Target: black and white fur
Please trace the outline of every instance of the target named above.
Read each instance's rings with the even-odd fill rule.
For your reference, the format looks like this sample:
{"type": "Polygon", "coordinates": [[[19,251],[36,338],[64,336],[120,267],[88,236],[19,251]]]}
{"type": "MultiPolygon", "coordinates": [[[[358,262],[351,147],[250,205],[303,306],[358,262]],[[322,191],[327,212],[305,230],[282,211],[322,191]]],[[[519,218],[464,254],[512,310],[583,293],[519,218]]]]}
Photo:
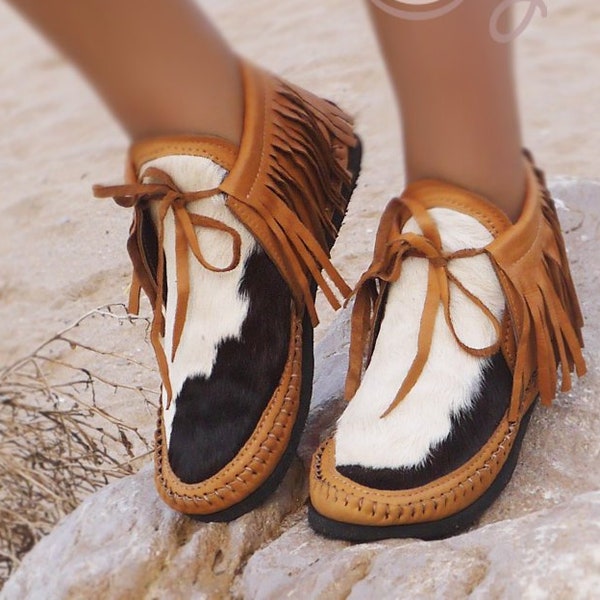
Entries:
{"type": "MultiPolygon", "coordinates": [[[[237,229],[242,239],[240,264],[230,272],[216,273],[206,269],[189,253],[190,294],[185,324],[178,350],[169,370],[174,399],[169,410],[163,409],[170,464],[175,474],[185,483],[195,483],[206,479],[226,465],[246,442],[278,384],[288,354],[291,300],[289,290],[276,268],[246,228],[236,219],[225,205],[223,194],[188,204],[189,212],[209,216],[237,229]]],[[[146,163],[167,172],[183,192],[215,188],[227,174],[225,170],[207,158],[187,156],[167,156],[146,163]]],[[[165,353],[170,358],[176,301],[175,241],[173,214],[169,211],[165,220],[164,250],[166,261],[167,287],[165,353]]],[[[232,249],[231,238],[222,232],[197,227],[199,245],[207,261],[216,266],[225,266],[230,262],[232,249]]]]}
{"type": "MultiPolygon", "coordinates": [[[[380,418],[395,397],[416,354],[418,333],[426,293],[428,262],[421,258],[412,257],[405,260],[400,279],[390,286],[384,314],[371,360],[359,388],[338,423],[336,434],[336,466],[343,474],[364,485],[379,489],[400,489],[422,485],[455,469],[471,457],[489,437],[506,409],[511,387],[511,375],[501,354],[486,360],[469,355],[458,346],[445,321],[441,305],[438,310],[429,358],[419,379],[405,399],[386,418],[380,418]]],[[[458,280],[484,303],[500,321],[505,307],[504,295],[488,257],[481,255],[451,261],[449,267],[458,280]]],[[[444,251],[451,252],[465,248],[481,248],[493,240],[492,235],[476,219],[450,209],[434,208],[429,211],[439,229],[444,251]]],[[[455,285],[451,284],[451,314],[456,331],[463,342],[472,347],[486,347],[495,341],[496,333],[488,319],[455,285]]],[[[421,232],[413,218],[405,226],[404,231],[421,232]]]]}

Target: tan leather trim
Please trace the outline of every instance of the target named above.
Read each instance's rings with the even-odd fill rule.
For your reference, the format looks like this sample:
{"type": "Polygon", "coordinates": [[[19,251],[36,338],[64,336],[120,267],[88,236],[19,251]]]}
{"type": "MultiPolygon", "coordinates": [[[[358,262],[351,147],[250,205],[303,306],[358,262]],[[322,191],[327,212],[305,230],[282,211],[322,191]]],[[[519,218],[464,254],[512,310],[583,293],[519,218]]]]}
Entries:
{"type": "MultiPolygon", "coordinates": [[[[132,145],[126,167],[126,186],[96,186],[95,194],[103,198],[113,190],[123,196],[128,206],[149,200],[156,202],[163,196],[139,179],[142,166],[152,159],[168,155],[193,155],[207,157],[222,165],[229,172],[217,189],[227,196],[226,205],[250,231],[276,266],[289,287],[298,307],[305,308],[314,327],[318,322],[312,288],[314,280],[334,309],[341,307],[335,288],[345,299],[352,291],[331,263],[328,248],[337,235],[339,217],[345,213],[348,200],[347,194],[354,175],[348,169],[349,150],[359,143],[352,129],[352,119],[334,104],[318,97],[246,62],[242,62],[245,101],[243,131],[239,150],[226,140],[212,137],[176,136],[145,139],[132,145]]],[[[151,286],[144,282],[148,275],[145,271],[137,276],[144,289],[151,295],[151,286]]],[[[186,195],[180,190],[171,190],[170,199],[186,195]]]]}
{"type": "Polygon", "coordinates": [[[514,420],[528,401],[523,391],[528,382],[535,379],[542,403],[549,405],[556,394],[559,367],[562,374],[561,391],[567,391],[571,386],[571,373],[576,372],[580,377],[586,373],[586,366],[581,350],[583,346],[582,332],[583,319],[571,275],[560,225],[554,204],[546,187],[543,173],[536,167],[527,151],[527,191],[521,215],[516,223],[496,237],[486,248],[504,291],[514,339],[503,347],[506,356],[514,352],[513,373],[514,379],[510,419],[514,420]]]}
{"type": "Polygon", "coordinates": [[[243,500],[263,484],[276,467],[287,449],[300,404],[300,386],[302,375],[302,319],[293,307],[292,311],[290,344],[288,356],[279,384],[251,436],[231,462],[210,478],[197,484],[185,484],[174,474],[169,464],[162,410],[159,414],[159,421],[156,433],[155,460],[155,483],[160,496],[170,507],[187,514],[208,515],[227,509],[243,500]]]}
{"type": "MultiPolygon", "coordinates": [[[[417,488],[401,490],[380,490],[363,486],[343,476],[335,467],[335,440],[331,437],[318,450],[313,457],[310,476],[310,498],[315,509],[325,517],[345,523],[370,526],[385,526],[404,525],[436,521],[454,514],[472,504],[487,491],[506,462],[518,432],[521,419],[515,423],[509,423],[507,413],[487,443],[466,463],[451,473],[428,484],[417,488]]],[[[528,407],[535,398],[535,390],[532,386],[528,393],[528,407]]]]}
{"type": "MultiPolygon", "coordinates": [[[[479,195],[454,185],[436,180],[425,179],[409,184],[402,195],[416,200],[427,209],[439,207],[451,209],[477,219],[495,237],[511,227],[511,223],[504,212],[479,195]]],[[[400,227],[402,227],[410,214],[407,214],[400,227]]]]}
{"type": "Polygon", "coordinates": [[[233,143],[221,138],[209,136],[199,136],[179,135],[144,139],[137,142],[132,145],[129,152],[129,162],[132,166],[136,182],[140,170],[145,163],[160,157],[171,155],[183,155],[209,158],[228,171],[232,169],[237,159],[238,149],[233,143]]]}

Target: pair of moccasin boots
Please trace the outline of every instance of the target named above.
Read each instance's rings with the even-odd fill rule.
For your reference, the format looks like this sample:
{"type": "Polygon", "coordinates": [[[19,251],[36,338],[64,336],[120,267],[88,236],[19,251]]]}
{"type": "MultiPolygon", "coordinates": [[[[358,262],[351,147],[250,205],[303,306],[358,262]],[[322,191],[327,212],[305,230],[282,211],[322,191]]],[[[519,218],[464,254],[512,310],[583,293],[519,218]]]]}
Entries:
{"type": "Polygon", "coordinates": [[[548,404],[556,392],[558,367],[562,369],[562,390],[569,389],[571,371],[583,374],[582,321],[556,213],[542,175],[526,152],[527,192],[522,214],[515,224],[482,197],[437,180],[415,182],[387,206],[380,223],[372,263],[352,292],[328,260],[359,172],[361,149],[349,117],[334,105],[253,66],[244,63],[245,117],[240,148],[220,139],[194,136],[153,139],[136,143],[130,150],[125,185],[95,188],[97,195],[134,209],[128,248],[134,268],[129,309],[136,312],[142,288],[155,308],[151,336],[163,384],[155,447],[155,479],[159,494],[171,508],[204,521],[231,520],[259,505],[278,485],[293,458],[309,409],[313,370],[313,328],[317,323],[314,301],[317,286],[336,309],[339,305],[333,285],[344,298],[355,295],[346,395],[349,403],[333,435],[315,452],[310,473],[310,524],[324,535],[354,540],[400,537],[441,538],[471,525],[510,480],[535,399],[548,404]]]}

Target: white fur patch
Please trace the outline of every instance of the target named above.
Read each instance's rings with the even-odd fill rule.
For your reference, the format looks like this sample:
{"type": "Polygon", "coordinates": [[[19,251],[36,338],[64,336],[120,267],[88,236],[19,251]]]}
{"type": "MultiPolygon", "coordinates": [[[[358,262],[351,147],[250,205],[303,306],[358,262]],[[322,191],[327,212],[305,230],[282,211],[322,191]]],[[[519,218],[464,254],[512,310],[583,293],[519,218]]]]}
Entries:
{"type": "MultiPolygon", "coordinates": [[[[167,275],[167,302],[164,346],[169,366],[169,373],[173,396],[173,401],[169,409],[163,411],[166,430],[166,440],[170,439],[177,397],[186,379],[199,375],[210,378],[216,357],[219,343],[227,339],[239,339],[242,326],[249,308],[249,300],[239,294],[238,289],[245,267],[245,262],[255,248],[256,240],[225,205],[225,195],[220,194],[188,204],[188,212],[214,218],[237,230],[242,239],[240,263],[232,271],[217,273],[205,269],[192,254],[188,252],[190,292],[185,323],[174,361],[170,362],[177,295],[175,256],[175,229],[173,212],[169,209],[164,222],[164,245],[167,275]]],[[[189,156],[166,156],[147,162],[141,170],[151,166],[166,171],[182,191],[198,191],[217,187],[226,175],[226,171],[208,158],[189,156]]],[[[196,230],[200,248],[206,260],[214,266],[225,267],[232,261],[232,237],[226,233],[197,226],[196,230]]],[[[152,205],[152,215],[156,222],[157,206],[152,205]]],[[[162,406],[166,406],[165,397],[162,406]]]]}
{"type": "MultiPolygon", "coordinates": [[[[426,293],[429,263],[425,259],[413,257],[404,260],[401,278],[390,287],[384,316],[372,358],[357,393],[339,420],[336,435],[336,465],[358,465],[374,468],[407,468],[422,465],[435,445],[445,439],[451,431],[451,416],[468,409],[480,385],[486,361],[469,355],[458,346],[445,321],[441,304],[438,311],[429,358],[419,379],[405,399],[385,418],[380,418],[395,397],[415,357],[421,316],[426,293]]],[[[450,262],[449,269],[465,287],[474,294],[500,319],[504,311],[505,301],[499,282],[488,257],[480,255],[475,257],[456,259],[450,262]]],[[[451,252],[466,248],[481,248],[492,241],[492,235],[476,219],[449,209],[437,208],[429,210],[438,227],[445,252],[451,252]]],[[[483,347],[492,344],[497,336],[487,317],[452,283],[451,315],[458,336],[470,347],[483,347]]],[[[413,218],[405,226],[404,231],[422,233],[413,218]]]]}

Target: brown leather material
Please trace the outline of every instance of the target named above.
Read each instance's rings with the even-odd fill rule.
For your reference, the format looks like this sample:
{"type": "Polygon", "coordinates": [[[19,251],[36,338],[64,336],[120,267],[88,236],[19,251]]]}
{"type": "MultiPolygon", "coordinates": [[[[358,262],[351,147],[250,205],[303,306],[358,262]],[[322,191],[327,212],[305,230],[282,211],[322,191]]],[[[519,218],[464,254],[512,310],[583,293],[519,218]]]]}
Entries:
{"type": "MultiPolygon", "coordinates": [[[[346,201],[342,192],[351,183],[352,175],[347,168],[349,149],[357,144],[350,118],[334,104],[321,99],[247,63],[243,63],[245,98],[244,128],[239,152],[228,141],[210,137],[176,136],[141,141],[131,147],[126,167],[126,184],[122,186],[94,186],[94,194],[99,198],[113,197],[120,206],[135,208],[128,246],[134,270],[129,303],[129,312],[138,313],[140,289],[145,290],[154,308],[153,343],[169,403],[172,397],[166,358],[159,339],[164,332],[164,321],[161,308],[163,300],[157,290],[163,290],[164,268],[162,253],[158,252],[157,265],[150,265],[143,236],[144,222],[150,218],[146,211],[148,202],[159,202],[161,218],[156,234],[158,247],[162,247],[162,219],[170,207],[175,212],[178,231],[178,274],[182,275],[175,326],[174,352],[181,333],[187,305],[187,246],[205,267],[200,250],[194,247],[193,225],[207,226],[229,232],[236,248],[235,234],[223,224],[209,224],[187,216],[186,203],[218,193],[226,193],[226,205],[254,236],[276,266],[289,287],[298,306],[307,309],[314,327],[318,322],[311,285],[314,279],[334,309],[340,308],[340,304],[332,288],[320,271],[325,272],[345,299],[352,291],[329,260],[327,238],[335,238],[337,231],[332,219],[335,213],[344,213],[346,201]],[[208,157],[230,171],[217,189],[185,194],[155,169],[147,176],[139,170],[149,161],[165,155],[187,155],[208,157]]],[[[236,267],[233,262],[226,270],[236,267]]]]}
{"type": "Polygon", "coordinates": [[[344,212],[343,188],[351,182],[351,173],[347,170],[348,152],[357,143],[348,117],[336,106],[246,63],[243,70],[246,93],[244,130],[237,163],[219,188],[228,195],[227,206],[254,235],[286,280],[298,305],[306,307],[314,327],[318,322],[312,295],[310,280],[315,280],[332,306],[337,309],[340,305],[332,289],[321,274],[323,269],[345,298],[351,290],[330,263],[325,249],[327,236],[336,235],[332,218],[335,211],[344,212]]]}
{"type": "Polygon", "coordinates": [[[236,161],[238,153],[238,148],[230,142],[220,138],[205,136],[191,136],[179,135],[167,137],[152,138],[133,145],[130,149],[125,174],[126,183],[133,183],[139,181],[140,171],[143,165],[155,159],[168,155],[180,155],[204,157],[215,162],[228,171],[232,169],[236,161]]]}
{"type": "Polygon", "coordinates": [[[534,378],[543,404],[549,405],[556,394],[557,372],[560,365],[562,377],[561,392],[571,389],[571,373],[575,371],[579,377],[585,374],[586,366],[581,350],[583,346],[582,328],[583,318],[572,279],[555,206],[546,187],[543,173],[530,162],[528,185],[529,192],[520,218],[510,231],[498,236],[487,248],[506,296],[508,310],[514,331],[515,359],[512,365],[514,380],[510,419],[516,419],[524,404],[523,392],[534,378]]]}
{"type": "Polygon", "coordinates": [[[583,344],[581,329],[583,323],[553,202],[545,185],[543,174],[534,166],[530,155],[526,152],[527,192],[521,218],[513,225],[501,211],[481,197],[451,185],[430,179],[410,184],[401,198],[392,200],[383,214],[376,241],[373,262],[358,284],[352,318],[352,337],[346,393],[350,400],[358,387],[373,328],[379,318],[386,286],[400,277],[403,256],[419,256],[429,261],[429,280],[415,360],[397,396],[382,418],[391,412],[410,390],[427,359],[435,315],[441,303],[448,326],[462,350],[476,356],[489,356],[501,348],[513,375],[513,388],[509,408],[489,441],[468,461],[458,469],[419,488],[392,491],[367,488],[341,475],[335,466],[335,439],[328,439],[313,457],[310,481],[311,502],[317,511],[328,518],[347,523],[384,526],[420,523],[439,520],[454,514],[473,503],[486,492],[504,465],[519,430],[522,418],[538,395],[548,404],[556,392],[556,370],[562,368],[563,390],[570,388],[570,371],[583,375],[586,369],[581,350],[583,344]],[[466,294],[493,322],[498,335],[497,342],[488,348],[477,349],[465,347],[453,329],[449,307],[449,287],[452,282],[465,292],[465,287],[452,276],[447,268],[449,260],[486,253],[495,269],[506,298],[507,309],[502,322],[498,322],[476,297],[466,294]],[[425,211],[435,207],[449,208],[475,217],[495,238],[487,247],[443,254],[437,228],[425,211]],[[411,216],[415,218],[424,235],[402,234],[403,227],[411,216]]]}
{"type": "Polygon", "coordinates": [[[217,272],[235,268],[240,258],[239,234],[223,223],[187,212],[188,202],[223,193],[227,207],[251,233],[276,266],[292,292],[291,337],[288,358],[277,387],[253,433],[231,462],[207,480],[187,485],[174,474],[169,464],[161,406],[155,448],[156,483],[160,495],[171,507],[188,514],[209,515],[231,508],[256,491],[276,468],[287,448],[299,408],[302,376],[302,331],[304,314],[308,313],[314,326],[318,321],[314,304],[314,283],[318,284],[333,307],[340,307],[336,295],[321,273],[322,269],[344,298],[352,292],[329,261],[329,248],[337,235],[341,215],[345,213],[353,173],[348,170],[350,151],[358,142],[352,130],[352,120],[336,106],[251,65],[244,62],[245,115],[240,149],[219,138],[196,136],[175,136],[144,140],[131,146],[126,166],[126,185],[94,187],[97,197],[113,197],[119,205],[135,209],[127,247],[135,270],[130,293],[130,311],[137,312],[142,288],[155,308],[151,335],[168,404],[172,397],[167,358],[163,346],[165,323],[164,313],[165,267],[162,249],[164,216],[170,209],[175,217],[177,301],[173,340],[173,360],[183,328],[189,289],[188,256],[192,256],[206,268],[217,272]],[[208,157],[229,172],[216,189],[187,192],[179,190],[169,175],[145,164],[154,159],[171,155],[208,157]],[[233,259],[230,265],[210,265],[205,260],[194,233],[195,226],[218,229],[231,237],[233,259]],[[158,223],[154,223],[150,216],[149,203],[157,203],[158,223]]]}
{"type": "Polygon", "coordinates": [[[335,440],[331,438],[320,447],[313,457],[310,481],[310,496],[313,507],[324,516],[342,522],[362,525],[377,526],[402,525],[435,521],[456,513],[476,501],[490,486],[506,461],[518,431],[518,424],[509,424],[505,418],[484,447],[469,461],[459,469],[427,485],[407,490],[381,490],[365,487],[343,476],[335,467],[335,440]]]}
{"type": "Polygon", "coordinates": [[[515,376],[511,415],[513,419],[521,406],[523,391],[535,373],[543,403],[548,404],[555,395],[557,366],[562,367],[563,391],[570,388],[570,372],[574,370],[580,375],[586,373],[581,348],[583,344],[581,329],[583,322],[572,280],[555,209],[543,182],[543,175],[527,161],[527,191],[522,216],[513,226],[502,212],[477,195],[441,182],[425,180],[409,185],[402,197],[391,201],[383,214],[377,236],[373,261],[356,286],[356,297],[352,320],[353,332],[345,398],[350,399],[358,388],[370,331],[378,317],[375,307],[389,284],[399,278],[404,256],[419,256],[428,260],[430,265],[427,298],[421,321],[418,353],[403,386],[385,414],[392,411],[413,386],[427,359],[436,312],[441,301],[447,323],[458,345],[467,352],[478,357],[492,356],[501,345],[515,376]],[[451,260],[486,253],[496,270],[506,297],[512,337],[503,338],[503,326],[448,270],[447,265],[451,260]],[[459,211],[478,219],[496,239],[485,248],[467,249],[450,254],[443,253],[437,230],[425,211],[436,206],[459,211]],[[485,349],[468,348],[455,334],[450,313],[450,282],[455,285],[493,322],[498,342],[485,349]],[[423,236],[402,232],[403,226],[412,215],[423,230],[423,236]]]}

